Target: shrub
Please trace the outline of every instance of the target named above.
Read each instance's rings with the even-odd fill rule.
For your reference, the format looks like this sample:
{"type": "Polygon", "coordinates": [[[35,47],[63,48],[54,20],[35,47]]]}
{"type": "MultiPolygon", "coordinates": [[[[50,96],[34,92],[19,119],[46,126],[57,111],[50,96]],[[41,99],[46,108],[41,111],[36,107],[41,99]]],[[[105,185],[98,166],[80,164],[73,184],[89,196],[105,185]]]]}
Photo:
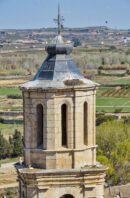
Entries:
{"type": "Polygon", "coordinates": [[[130,53],[130,48],[126,51],[126,55],[129,55],[130,53]]]}
{"type": "Polygon", "coordinates": [[[106,172],[106,179],[109,180],[110,180],[113,175],[114,173],[115,175],[115,170],[114,170],[112,162],[111,164],[111,160],[109,160],[106,156],[102,155],[97,155],[97,162],[98,160],[101,164],[105,165],[109,168],[106,172]]]}
{"type": "Polygon", "coordinates": [[[124,123],[128,123],[130,126],[130,118],[127,119],[126,120],[125,118],[124,123]]]}
{"type": "Polygon", "coordinates": [[[6,195],[10,196],[12,193],[12,191],[8,189],[6,193],[6,195]]]}
{"type": "Polygon", "coordinates": [[[103,123],[109,121],[113,121],[115,118],[113,116],[109,115],[105,116],[106,115],[98,115],[96,121],[96,126],[98,126],[103,123]]]}
{"type": "Polygon", "coordinates": [[[4,118],[1,118],[0,116],[0,123],[4,123],[4,118]]]}
{"type": "Polygon", "coordinates": [[[125,64],[125,61],[121,61],[121,64],[125,64]]]}
{"type": "Polygon", "coordinates": [[[102,65],[105,65],[105,58],[103,56],[101,60],[102,65]]]}
{"type": "Polygon", "coordinates": [[[10,94],[6,96],[8,97],[6,98],[15,99],[22,99],[22,95],[16,94],[17,95],[10,94]]]}
{"type": "Polygon", "coordinates": [[[99,66],[98,68],[99,70],[103,70],[104,69],[103,66],[99,66]]]}
{"type": "Polygon", "coordinates": [[[114,46],[110,46],[110,48],[108,49],[112,50],[116,50],[116,47],[114,46]]]}
{"type": "Polygon", "coordinates": [[[98,69],[98,75],[102,75],[102,73],[100,69],[98,69]]]}
{"type": "Polygon", "coordinates": [[[128,68],[126,71],[126,74],[130,75],[130,70],[128,68]]]}
{"type": "Polygon", "coordinates": [[[117,108],[117,110],[116,108],[114,112],[116,113],[120,113],[122,110],[122,108],[117,108]]]}
{"type": "Polygon", "coordinates": [[[73,44],[74,42],[74,47],[80,46],[81,44],[80,40],[79,39],[74,37],[72,40],[73,44]]]}

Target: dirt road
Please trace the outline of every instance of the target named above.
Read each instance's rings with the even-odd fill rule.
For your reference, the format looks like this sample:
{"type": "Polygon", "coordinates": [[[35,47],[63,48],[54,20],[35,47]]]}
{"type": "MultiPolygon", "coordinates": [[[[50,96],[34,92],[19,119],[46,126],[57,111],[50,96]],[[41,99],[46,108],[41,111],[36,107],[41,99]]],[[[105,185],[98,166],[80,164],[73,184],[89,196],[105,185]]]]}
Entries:
{"type": "Polygon", "coordinates": [[[14,187],[18,186],[18,182],[16,181],[17,179],[17,175],[16,170],[14,166],[14,163],[5,163],[7,164],[2,164],[0,170],[0,189],[5,188],[14,187]]]}

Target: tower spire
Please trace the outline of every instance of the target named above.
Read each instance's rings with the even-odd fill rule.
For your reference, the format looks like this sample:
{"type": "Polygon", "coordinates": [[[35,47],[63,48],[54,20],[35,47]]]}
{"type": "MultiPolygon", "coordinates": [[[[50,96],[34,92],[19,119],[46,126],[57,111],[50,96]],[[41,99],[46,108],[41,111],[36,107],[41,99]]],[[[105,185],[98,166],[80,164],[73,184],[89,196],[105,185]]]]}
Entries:
{"type": "Polygon", "coordinates": [[[61,30],[61,23],[60,10],[60,4],[58,4],[58,36],[60,34],[61,30]]]}
{"type": "Polygon", "coordinates": [[[63,27],[63,23],[64,19],[63,16],[60,15],[60,4],[58,4],[58,18],[53,20],[57,23],[58,29],[58,35],[60,35],[61,31],[61,30],[63,27]]]}

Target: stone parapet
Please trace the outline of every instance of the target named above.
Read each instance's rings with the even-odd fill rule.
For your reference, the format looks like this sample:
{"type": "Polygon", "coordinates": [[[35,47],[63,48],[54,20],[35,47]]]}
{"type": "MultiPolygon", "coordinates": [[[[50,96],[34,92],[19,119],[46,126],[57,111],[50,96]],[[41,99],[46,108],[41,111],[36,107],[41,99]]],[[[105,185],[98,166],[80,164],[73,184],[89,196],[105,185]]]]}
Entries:
{"type": "Polygon", "coordinates": [[[76,198],[103,198],[104,196],[104,180],[105,172],[107,168],[102,166],[98,167],[94,166],[88,167],[80,169],[69,169],[63,170],[65,169],[55,170],[48,170],[21,168],[23,167],[17,169],[19,177],[19,183],[21,184],[21,188],[20,191],[27,195],[27,198],[36,198],[38,197],[43,198],[41,197],[48,198],[59,198],[63,196],[65,194],[69,194],[75,197],[76,198]],[[25,184],[24,186],[23,184],[23,179],[25,184]]]}
{"type": "Polygon", "coordinates": [[[72,149],[62,148],[58,150],[52,150],[34,149],[24,149],[25,157],[25,165],[37,168],[50,169],[62,169],[60,168],[67,169],[78,168],[82,167],[86,165],[95,165],[96,163],[95,155],[96,149],[97,146],[85,146],[84,148],[78,149],[72,149]]]}

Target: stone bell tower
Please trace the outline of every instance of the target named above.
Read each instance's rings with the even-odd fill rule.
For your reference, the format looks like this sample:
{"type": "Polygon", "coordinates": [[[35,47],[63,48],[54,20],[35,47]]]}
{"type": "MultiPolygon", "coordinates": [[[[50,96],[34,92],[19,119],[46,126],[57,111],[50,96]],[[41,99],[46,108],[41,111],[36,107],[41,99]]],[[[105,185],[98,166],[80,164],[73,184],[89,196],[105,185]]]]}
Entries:
{"type": "Polygon", "coordinates": [[[24,121],[24,165],[20,166],[17,166],[19,185],[19,198],[95,198],[104,198],[104,180],[106,168],[101,165],[96,166],[96,148],[97,146],[95,140],[95,106],[96,90],[97,84],[89,80],[84,78],[70,56],[72,49],[71,45],[64,43],[62,36],[60,35],[61,19],[60,14],[58,14],[58,36],[49,44],[45,48],[48,55],[46,59],[33,79],[20,87],[23,93],[24,121]]]}

